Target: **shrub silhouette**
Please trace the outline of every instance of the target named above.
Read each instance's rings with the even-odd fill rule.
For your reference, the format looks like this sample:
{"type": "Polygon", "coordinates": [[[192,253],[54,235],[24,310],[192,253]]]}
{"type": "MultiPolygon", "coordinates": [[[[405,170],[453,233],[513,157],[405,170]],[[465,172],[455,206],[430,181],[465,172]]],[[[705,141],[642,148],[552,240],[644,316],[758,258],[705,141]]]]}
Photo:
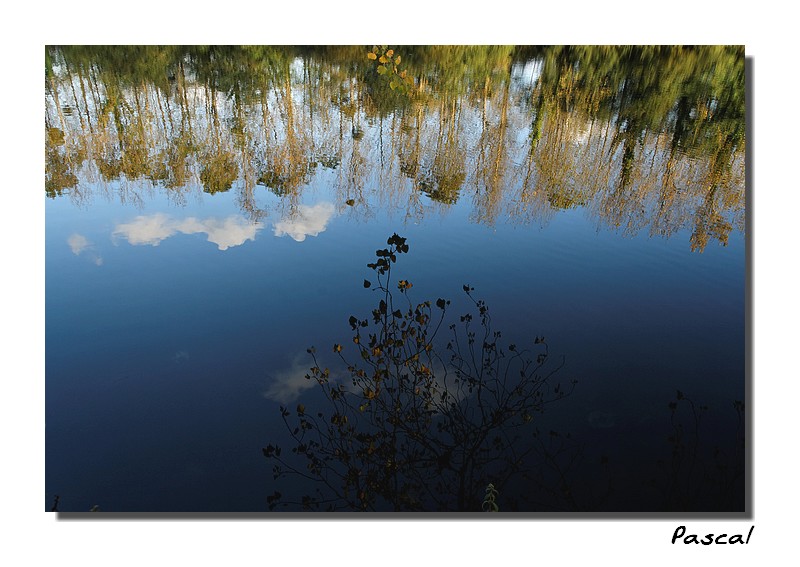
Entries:
{"type": "MultiPolygon", "coordinates": [[[[365,318],[351,316],[352,344],[334,344],[332,351],[346,365],[349,383],[334,380],[329,369],[321,366],[315,348],[308,349],[314,364],[305,378],[316,382],[324,399],[325,411],[311,411],[300,403],[293,412],[282,406],[280,410],[291,439],[291,452],[271,443],[263,449],[264,456],[275,461],[273,473],[276,480],[294,477],[308,481],[309,491],[301,497],[286,497],[278,490],[268,497],[269,508],[298,508],[309,510],[415,511],[480,511],[487,486],[503,489],[514,477],[532,483],[544,477],[534,469],[537,462],[558,472],[557,457],[564,441],[555,431],[539,432],[537,418],[547,405],[572,393],[574,381],[565,388],[551,380],[563,363],[551,364],[544,337],[536,337],[530,349],[502,344],[500,331],[494,331],[487,304],[472,297],[473,287],[463,287],[472,309],[451,325],[444,325],[451,302],[444,299],[414,303],[409,295],[413,283],[402,278],[393,283],[392,266],[409,248],[405,238],[393,234],[368,267],[375,272],[376,283],[364,279],[364,286],[379,294],[378,306],[365,318]]],[[[569,490],[562,487],[563,497],[569,498],[569,490]]]]}

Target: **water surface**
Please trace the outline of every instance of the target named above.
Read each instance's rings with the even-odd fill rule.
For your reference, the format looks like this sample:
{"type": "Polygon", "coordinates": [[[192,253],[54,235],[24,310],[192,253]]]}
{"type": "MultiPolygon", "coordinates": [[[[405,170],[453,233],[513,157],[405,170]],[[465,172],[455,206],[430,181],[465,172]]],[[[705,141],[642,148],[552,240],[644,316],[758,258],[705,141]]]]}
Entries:
{"type": "MultiPolygon", "coordinates": [[[[46,506],[59,494],[61,510],[158,511],[264,511],[267,496],[292,484],[277,485],[261,447],[286,437],[278,406],[319,403],[317,392],[304,377],[312,363],[306,349],[313,344],[340,379],[347,376],[330,347],[338,342],[352,349],[349,315],[367,316],[379,298],[361,283],[374,275],[366,266],[394,232],[408,239],[409,253],[397,260],[396,277],[412,280],[415,300],[450,298],[454,317],[467,305],[461,286],[468,283],[491,308],[493,326],[520,346],[545,335],[551,355],[565,361],[558,376],[579,381],[572,395],[547,409],[541,426],[568,433],[583,450],[570,482],[585,486],[602,460],[608,482],[582,501],[583,510],[743,510],[741,418],[733,403],[744,400],[745,194],[744,179],[744,60],[741,48],[594,48],[394,47],[403,60],[388,74],[379,73],[369,47],[134,48],[47,48],[45,84],[46,230],[46,506]],[[697,466],[679,491],[674,480],[686,470],[676,455],[671,408],[678,390],[706,409],[697,420],[680,412],[688,431],[699,423],[703,443],[694,447],[697,466]],[[728,488],[698,472],[719,465],[721,446],[728,488]]],[[[501,487],[502,509],[513,509],[524,486],[501,487]]],[[[556,497],[541,509],[576,509],[556,497]]]]}

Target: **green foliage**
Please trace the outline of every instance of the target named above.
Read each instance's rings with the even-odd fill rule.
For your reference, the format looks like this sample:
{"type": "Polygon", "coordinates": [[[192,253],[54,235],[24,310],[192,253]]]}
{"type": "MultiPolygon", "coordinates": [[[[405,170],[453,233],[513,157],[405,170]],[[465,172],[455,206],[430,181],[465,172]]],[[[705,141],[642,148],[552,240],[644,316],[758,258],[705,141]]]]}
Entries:
{"type": "Polygon", "coordinates": [[[364,287],[379,295],[378,304],[368,317],[349,316],[353,346],[336,342],[332,350],[347,370],[348,383],[335,380],[330,370],[319,363],[315,349],[309,349],[314,364],[305,378],[315,381],[325,406],[311,412],[309,400],[294,416],[285,406],[280,409],[293,445],[290,455],[272,443],[264,449],[264,455],[276,462],[273,472],[276,480],[294,476],[311,480],[318,488],[300,498],[277,496],[270,499],[270,508],[298,506],[310,510],[480,510],[481,504],[477,497],[491,481],[502,484],[531,472],[538,457],[552,465],[554,458],[549,440],[539,436],[536,417],[549,403],[565,398],[575,385],[552,384],[551,378],[561,365],[551,367],[546,343],[538,336],[530,349],[503,344],[500,331],[493,331],[487,304],[472,297],[473,288],[465,284],[464,291],[473,308],[448,327],[445,323],[451,303],[447,300],[414,302],[410,296],[412,281],[392,278],[392,269],[399,256],[410,251],[406,239],[395,234],[387,240],[387,247],[376,251],[376,260],[368,264],[376,281],[364,280],[364,287]],[[440,334],[445,328],[450,330],[446,344],[440,334]]]}
{"type": "Polygon", "coordinates": [[[487,512],[499,512],[499,508],[496,502],[498,492],[492,483],[486,486],[485,495],[482,505],[482,509],[487,512]]]}
{"type": "Polygon", "coordinates": [[[385,47],[374,47],[372,51],[368,52],[367,59],[375,61],[377,74],[384,78],[391,90],[410,96],[413,96],[414,78],[402,67],[402,57],[392,49],[388,49],[385,47]]]}

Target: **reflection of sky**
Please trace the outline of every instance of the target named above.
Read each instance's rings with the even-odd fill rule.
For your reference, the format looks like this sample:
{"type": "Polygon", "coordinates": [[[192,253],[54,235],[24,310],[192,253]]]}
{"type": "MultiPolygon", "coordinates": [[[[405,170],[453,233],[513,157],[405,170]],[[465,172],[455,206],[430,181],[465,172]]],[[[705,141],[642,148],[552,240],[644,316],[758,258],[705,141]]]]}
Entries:
{"type": "Polygon", "coordinates": [[[113,232],[112,237],[124,237],[131,245],[147,245],[158,246],[160,242],[178,233],[185,234],[205,233],[209,242],[216,244],[220,250],[225,250],[231,247],[240,245],[249,240],[254,240],[257,233],[264,226],[260,223],[251,223],[242,217],[233,215],[222,220],[215,218],[200,219],[192,217],[181,220],[174,219],[164,213],[157,213],[152,215],[136,217],[132,222],[118,224],[113,232]]]}
{"type": "Polygon", "coordinates": [[[68,239],[68,244],[75,255],[78,255],[85,249],[89,246],[89,242],[87,238],[79,234],[72,234],[68,239]]]}
{"type": "MultiPolygon", "coordinates": [[[[313,378],[306,378],[313,364],[312,358],[305,353],[296,356],[288,368],[275,372],[271,377],[271,383],[263,394],[266,398],[284,405],[288,404],[298,399],[305,391],[318,386],[318,382],[313,378]]],[[[440,395],[446,391],[450,401],[462,400],[467,394],[464,388],[454,387],[454,381],[446,381],[447,371],[444,365],[435,361],[432,364],[434,370],[433,375],[436,385],[436,391],[440,395]]],[[[347,379],[344,386],[348,391],[357,393],[361,391],[355,386],[347,379]]],[[[330,380],[335,382],[335,377],[331,375],[330,380]]]]}
{"type": "Polygon", "coordinates": [[[313,364],[310,356],[304,353],[295,357],[290,367],[284,370],[276,372],[270,385],[264,393],[264,397],[282,404],[287,404],[298,398],[302,392],[312,387],[317,385],[317,380],[305,378],[313,364]]]}
{"type": "Polygon", "coordinates": [[[305,240],[306,236],[316,236],[325,230],[329,221],[334,214],[335,210],[334,205],[329,202],[322,202],[312,206],[300,205],[294,215],[290,218],[283,219],[275,224],[274,235],[280,237],[288,235],[296,241],[301,242],[305,240]]]}
{"type": "Polygon", "coordinates": [[[80,255],[85,251],[92,262],[99,266],[103,264],[103,259],[93,251],[94,246],[86,237],[80,234],[74,233],[66,240],[73,254],[80,255]]]}

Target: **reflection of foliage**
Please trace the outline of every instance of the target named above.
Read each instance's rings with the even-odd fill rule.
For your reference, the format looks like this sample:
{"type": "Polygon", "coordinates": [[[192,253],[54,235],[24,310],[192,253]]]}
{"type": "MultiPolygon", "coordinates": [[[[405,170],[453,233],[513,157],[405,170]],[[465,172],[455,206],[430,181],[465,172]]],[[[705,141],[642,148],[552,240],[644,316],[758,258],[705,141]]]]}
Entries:
{"type": "Polygon", "coordinates": [[[466,173],[462,170],[461,171],[451,172],[446,171],[441,174],[434,173],[426,175],[419,179],[418,183],[420,190],[430,197],[432,200],[449,205],[456,203],[459,197],[459,192],[466,178],[466,173]]]}
{"type": "Polygon", "coordinates": [[[695,152],[705,145],[716,148],[717,133],[730,134],[737,141],[732,145],[741,145],[744,137],[744,55],[742,46],[667,47],[663,46],[567,46],[545,48],[540,51],[543,61],[542,85],[549,98],[554,99],[564,108],[585,111],[593,115],[627,124],[627,129],[637,136],[645,129],[655,132],[674,127],[675,135],[673,143],[685,152],[695,152]]]}
{"type": "MultiPolygon", "coordinates": [[[[369,203],[372,196],[397,205],[404,197],[388,193],[420,188],[433,200],[450,206],[475,190],[473,218],[490,224],[507,212],[512,220],[542,220],[555,211],[578,206],[590,208],[600,223],[633,234],[649,226],[650,235],[670,236],[680,230],[692,230],[692,248],[701,252],[710,241],[725,243],[732,230],[744,230],[744,60],[741,46],[666,47],[598,46],[509,47],[499,46],[401,46],[371,50],[367,47],[171,46],[75,46],[45,49],[47,147],[59,152],[47,155],[47,193],[81,192],[81,180],[99,174],[103,181],[140,180],[178,190],[199,179],[207,193],[228,190],[240,174],[242,207],[252,212],[254,185],[265,184],[282,197],[295,196],[312,175],[314,165],[342,171],[337,181],[342,201],[357,195],[359,202],[369,203]],[[381,191],[369,196],[366,180],[377,174],[382,180],[381,191]],[[371,130],[380,148],[357,142],[371,130]],[[230,158],[209,161],[216,153],[230,158]]],[[[408,210],[417,209],[419,192],[408,192],[408,210]]]]}
{"type": "MultiPolygon", "coordinates": [[[[295,460],[282,453],[280,446],[270,445],[264,449],[265,456],[276,461],[274,477],[296,476],[310,480],[318,487],[297,501],[277,492],[269,498],[270,507],[300,505],[303,509],[394,510],[481,510],[481,496],[489,483],[503,487],[515,477],[539,478],[532,469],[536,457],[542,457],[552,467],[557,467],[551,446],[553,431],[546,442],[539,434],[536,417],[548,404],[569,394],[574,384],[567,389],[549,380],[559,367],[548,369],[548,350],[543,338],[534,340],[538,353],[502,343],[500,331],[493,331],[488,308],[483,301],[472,299],[472,287],[463,287],[476,312],[460,316],[460,324],[449,325],[451,336],[444,349],[435,345],[451,302],[441,299],[414,304],[408,295],[413,284],[407,280],[392,281],[391,270],[398,255],[409,251],[405,239],[394,234],[368,267],[375,271],[380,301],[369,318],[350,317],[355,351],[351,361],[343,344],[335,344],[333,350],[346,366],[351,384],[335,383],[329,369],[319,366],[314,349],[309,349],[315,364],[306,378],[317,383],[328,410],[314,411],[299,403],[294,414],[282,406],[281,413],[293,441],[295,460]]],[[[365,280],[365,288],[374,284],[365,280]]]]}
{"type": "Polygon", "coordinates": [[[409,48],[409,54],[413,55],[414,73],[424,78],[424,82],[437,92],[447,95],[460,95],[469,94],[473,89],[477,92],[483,91],[487,83],[501,82],[507,79],[512,59],[513,48],[509,46],[483,45],[434,45],[409,48]]]}
{"type": "Polygon", "coordinates": [[[78,184],[78,178],[72,171],[71,165],[59,151],[49,149],[46,153],[46,170],[45,189],[48,196],[53,198],[60,194],[66,189],[74,187],[78,184]]]}
{"type": "Polygon", "coordinates": [[[288,193],[287,188],[287,179],[283,176],[274,171],[264,171],[257,180],[257,184],[265,186],[278,196],[282,196],[288,193]]]}
{"type": "Polygon", "coordinates": [[[81,152],[70,156],[70,148],[66,147],[64,133],[61,129],[49,126],[46,130],[45,159],[46,166],[45,189],[48,197],[54,198],[66,189],[76,187],[78,183],[78,178],[73,171],[75,163],[80,163],[84,158],[81,152]]]}
{"type": "Polygon", "coordinates": [[[46,139],[49,145],[54,146],[63,146],[65,141],[64,132],[58,128],[50,127],[46,129],[46,139]]]}
{"type": "Polygon", "coordinates": [[[332,155],[322,154],[318,156],[318,164],[325,168],[334,170],[338,168],[341,164],[341,160],[337,155],[332,155]]]}
{"type": "Polygon", "coordinates": [[[729,236],[733,226],[719,213],[717,208],[716,187],[713,187],[706,196],[706,198],[700,209],[701,214],[697,214],[694,229],[690,238],[690,243],[692,251],[702,251],[712,237],[723,245],[727,245],[729,236]]]}
{"type": "Polygon", "coordinates": [[[196,149],[189,137],[185,135],[181,135],[171,143],[168,149],[164,166],[166,170],[165,176],[157,178],[164,180],[167,188],[179,188],[185,186],[190,178],[189,167],[189,159],[196,149]]]}
{"type": "Polygon", "coordinates": [[[211,194],[228,191],[238,176],[238,166],[233,154],[226,152],[222,152],[208,157],[200,173],[200,178],[204,188],[204,191],[211,194]]]}
{"type": "Polygon", "coordinates": [[[570,192],[564,191],[566,192],[548,193],[547,197],[550,204],[554,209],[567,210],[584,204],[579,200],[581,196],[575,197],[570,192]]]}
{"type": "Polygon", "coordinates": [[[317,162],[292,162],[283,166],[283,164],[266,164],[265,168],[260,174],[256,182],[257,185],[265,186],[276,195],[280,197],[291,195],[303,184],[308,182],[311,174],[317,165],[317,162]]]}

